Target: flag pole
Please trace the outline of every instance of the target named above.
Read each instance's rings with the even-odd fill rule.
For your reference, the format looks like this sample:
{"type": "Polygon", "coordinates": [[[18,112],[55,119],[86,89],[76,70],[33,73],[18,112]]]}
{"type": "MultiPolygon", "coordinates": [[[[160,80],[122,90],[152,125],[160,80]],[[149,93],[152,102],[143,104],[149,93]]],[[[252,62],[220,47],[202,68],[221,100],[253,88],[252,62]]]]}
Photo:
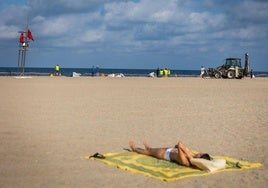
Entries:
{"type": "Polygon", "coordinates": [[[19,71],[21,72],[20,75],[24,75],[23,61],[25,61],[24,56],[25,58],[24,48],[26,45],[25,37],[26,39],[25,33],[27,32],[23,31],[19,31],[18,33],[20,33],[20,39],[18,58],[18,73],[19,71]]]}

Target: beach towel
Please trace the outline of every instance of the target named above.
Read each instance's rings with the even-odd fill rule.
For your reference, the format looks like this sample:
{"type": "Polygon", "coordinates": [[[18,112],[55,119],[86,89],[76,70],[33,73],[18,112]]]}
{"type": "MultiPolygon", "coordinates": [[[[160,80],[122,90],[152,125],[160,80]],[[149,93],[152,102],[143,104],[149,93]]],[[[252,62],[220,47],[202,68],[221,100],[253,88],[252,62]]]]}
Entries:
{"type": "MultiPolygon", "coordinates": [[[[152,157],[139,154],[132,152],[120,152],[118,153],[109,153],[102,155],[95,155],[96,157],[85,156],[86,159],[96,160],[108,165],[114,166],[121,169],[135,173],[139,173],[149,177],[168,182],[174,181],[189,177],[198,176],[202,176],[212,174],[212,173],[207,171],[186,167],[168,161],[162,160],[157,159],[152,157]]],[[[226,171],[244,170],[247,169],[257,168],[263,166],[259,163],[252,163],[245,161],[243,161],[228,157],[224,156],[212,156],[212,158],[225,159],[226,163],[225,169],[218,170],[213,172],[214,173],[226,171]]]]}

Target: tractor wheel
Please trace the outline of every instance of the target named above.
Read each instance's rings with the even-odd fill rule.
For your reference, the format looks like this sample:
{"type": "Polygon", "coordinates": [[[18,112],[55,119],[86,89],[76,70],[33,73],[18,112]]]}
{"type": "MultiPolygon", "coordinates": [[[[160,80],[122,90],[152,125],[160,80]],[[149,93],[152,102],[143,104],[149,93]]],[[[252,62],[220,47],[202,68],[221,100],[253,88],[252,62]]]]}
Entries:
{"type": "Polygon", "coordinates": [[[233,79],[235,76],[235,71],[231,70],[230,69],[227,73],[227,77],[230,79],[233,79]]]}
{"type": "Polygon", "coordinates": [[[215,78],[217,79],[221,78],[221,74],[222,73],[218,72],[216,73],[215,74],[215,78]]]}

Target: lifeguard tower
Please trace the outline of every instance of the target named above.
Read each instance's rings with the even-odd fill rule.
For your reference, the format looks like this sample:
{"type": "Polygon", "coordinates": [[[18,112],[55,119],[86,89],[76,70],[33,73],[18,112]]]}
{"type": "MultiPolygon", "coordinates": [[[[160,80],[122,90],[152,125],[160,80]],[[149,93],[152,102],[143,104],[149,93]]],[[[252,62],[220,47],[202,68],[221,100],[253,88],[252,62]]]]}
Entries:
{"type": "Polygon", "coordinates": [[[20,33],[19,41],[19,45],[18,62],[18,72],[20,72],[20,75],[23,76],[24,76],[25,71],[26,55],[27,49],[29,46],[29,40],[35,41],[34,40],[34,39],[29,28],[27,27],[26,31],[21,31],[17,32],[20,33]]]}

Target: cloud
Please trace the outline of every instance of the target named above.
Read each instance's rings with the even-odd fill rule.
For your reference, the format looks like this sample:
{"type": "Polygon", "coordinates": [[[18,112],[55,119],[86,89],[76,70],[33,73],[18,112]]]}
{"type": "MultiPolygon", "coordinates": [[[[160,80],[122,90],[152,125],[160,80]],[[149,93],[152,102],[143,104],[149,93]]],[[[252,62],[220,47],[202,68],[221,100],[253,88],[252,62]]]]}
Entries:
{"type": "Polygon", "coordinates": [[[58,1],[52,0],[29,0],[28,5],[32,10],[33,14],[39,14],[45,16],[49,16],[62,14],[66,14],[79,12],[88,10],[89,9],[93,10],[99,5],[100,5],[106,1],[104,0],[75,0],[77,1],[69,0],[56,0],[58,1]]]}
{"type": "Polygon", "coordinates": [[[27,4],[30,7],[33,14],[40,14],[44,16],[50,16],[62,14],[66,14],[79,13],[91,11],[100,11],[104,4],[115,1],[115,2],[119,2],[122,1],[127,2],[127,0],[74,0],[45,0],[29,0],[27,4]]]}
{"type": "Polygon", "coordinates": [[[267,23],[268,15],[268,5],[267,1],[241,0],[227,1],[221,0],[217,1],[207,0],[198,1],[178,0],[95,0],[28,0],[26,4],[7,4],[0,8],[0,35],[1,45],[7,46],[11,40],[17,40],[18,30],[25,29],[28,17],[29,25],[36,40],[31,48],[50,49],[56,52],[61,48],[72,51],[72,54],[79,53],[85,54],[89,53],[93,56],[98,53],[98,57],[110,55],[114,56],[126,55],[130,59],[138,54],[143,54],[147,60],[154,56],[161,54],[166,54],[171,57],[173,62],[177,61],[176,58],[185,56],[192,56],[197,59],[201,56],[206,56],[207,59],[214,59],[216,55],[222,54],[223,56],[230,55],[244,54],[244,50],[257,50],[263,60],[268,58],[264,51],[267,51],[268,29],[267,23]]]}
{"type": "MultiPolygon", "coordinates": [[[[0,7],[0,15],[1,19],[0,20],[0,39],[7,39],[14,38],[16,37],[18,32],[20,29],[22,20],[20,19],[22,18],[26,18],[25,13],[26,12],[28,11],[28,7],[24,5],[20,6],[14,5],[10,5],[12,6],[8,6],[4,9],[1,9],[0,7]]],[[[24,23],[26,24],[26,20],[24,23]]]]}
{"type": "Polygon", "coordinates": [[[237,17],[238,21],[242,21],[242,23],[245,23],[252,24],[252,22],[256,23],[260,23],[267,24],[268,16],[267,9],[268,11],[268,2],[266,1],[245,1],[241,4],[236,6],[235,8],[237,11],[237,17]]]}
{"type": "Polygon", "coordinates": [[[104,7],[106,14],[105,16],[107,21],[111,21],[115,19],[117,21],[127,20],[131,22],[141,23],[146,22],[165,22],[172,21],[176,10],[177,5],[176,1],[172,0],[170,1],[156,0],[152,2],[151,0],[143,0],[139,2],[123,2],[119,3],[117,2],[106,4],[104,7]]]}

